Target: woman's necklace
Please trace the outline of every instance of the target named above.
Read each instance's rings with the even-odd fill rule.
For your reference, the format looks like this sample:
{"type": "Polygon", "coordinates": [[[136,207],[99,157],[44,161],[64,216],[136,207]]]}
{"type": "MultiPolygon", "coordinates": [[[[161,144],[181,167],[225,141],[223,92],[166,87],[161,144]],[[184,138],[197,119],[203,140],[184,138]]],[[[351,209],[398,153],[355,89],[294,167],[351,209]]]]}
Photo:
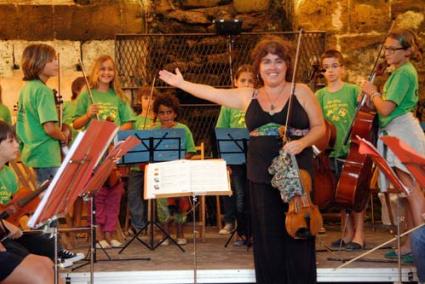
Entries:
{"type": "MultiPolygon", "coordinates": [[[[273,102],[270,97],[270,96],[266,90],[264,89],[263,89],[265,94],[266,94],[268,100],[270,104],[270,110],[267,112],[272,116],[276,113],[278,112],[274,110],[277,108],[276,107],[275,104],[278,100],[280,96],[278,95],[276,99],[273,102]]],[[[284,89],[283,87],[282,91],[284,89]]]]}

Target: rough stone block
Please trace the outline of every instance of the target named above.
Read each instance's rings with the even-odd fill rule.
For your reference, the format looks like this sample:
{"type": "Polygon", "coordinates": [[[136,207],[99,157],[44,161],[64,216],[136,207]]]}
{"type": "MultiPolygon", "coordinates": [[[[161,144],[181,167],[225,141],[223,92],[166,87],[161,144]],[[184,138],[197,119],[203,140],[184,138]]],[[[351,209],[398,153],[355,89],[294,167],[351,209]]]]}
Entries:
{"type": "Polygon", "coordinates": [[[421,30],[423,31],[425,27],[425,14],[422,12],[417,12],[410,10],[412,11],[407,11],[398,15],[396,18],[396,28],[408,29],[421,30]]]}
{"type": "Polygon", "coordinates": [[[184,0],[180,1],[181,8],[198,8],[202,7],[206,8],[208,7],[212,7],[216,6],[220,4],[221,0],[184,0]]]}
{"type": "Polygon", "coordinates": [[[53,18],[53,6],[49,5],[19,5],[18,8],[18,38],[30,40],[50,40],[54,38],[54,30],[55,30],[53,18]]]}
{"type": "Polygon", "coordinates": [[[398,15],[408,11],[421,12],[425,12],[425,0],[392,0],[391,3],[391,12],[394,16],[398,16],[398,15]]]}
{"type": "Polygon", "coordinates": [[[233,3],[235,10],[239,13],[259,12],[268,10],[270,6],[270,0],[257,0],[253,1],[241,0],[234,0],[233,3]]]}
{"type": "Polygon", "coordinates": [[[388,11],[389,9],[389,4],[386,2],[380,3],[381,1],[372,2],[375,5],[367,4],[359,4],[354,6],[351,15],[351,23],[350,32],[368,32],[373,31],[384,32],[389,29],[391,19],[390,19],[388,11]]]}
{"type": "Polygon", "coordinates": [[[1,20],[0,39],[4,40],[13,39],[14,39],[18,37],[18,32],[21,25],[20,22],[18,25],[18,8],[14,5],[13,5],[4,4],[0,5],[0,18],[1,20]]]}
{"type": "Polygon", "coordinates": [[[301,1],[295,8],[295,25],[303,28],[306,30],[323,30],[331,32],[344,32],[348,30],[349,24],[349,11],[346,2],[326,0],[319,0],[315,1],[301,1]]]}

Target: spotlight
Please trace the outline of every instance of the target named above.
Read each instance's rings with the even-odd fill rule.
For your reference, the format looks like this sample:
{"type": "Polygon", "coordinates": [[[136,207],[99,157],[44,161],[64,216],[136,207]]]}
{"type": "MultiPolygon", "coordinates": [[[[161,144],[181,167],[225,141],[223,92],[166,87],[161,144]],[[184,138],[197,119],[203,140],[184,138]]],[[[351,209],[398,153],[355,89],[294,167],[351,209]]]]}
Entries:
{"type": "Polygon", "coordinates": [[[241,33],[242,29],[242,20],[236,19],[216,19],[212,21],[215,24],[216,34],[221,35],[237,35],[241,33]]]}

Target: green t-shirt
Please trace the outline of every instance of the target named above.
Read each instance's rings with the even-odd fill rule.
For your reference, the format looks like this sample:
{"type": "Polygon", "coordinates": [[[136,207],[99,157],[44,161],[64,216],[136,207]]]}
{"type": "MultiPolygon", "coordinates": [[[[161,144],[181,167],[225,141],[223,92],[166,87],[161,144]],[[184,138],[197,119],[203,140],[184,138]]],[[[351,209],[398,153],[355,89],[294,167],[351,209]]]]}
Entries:
{"type": "Polygon", "coordinates": [[[68,125],[69,126],[70,126],[72,134],[72,140],[74,140],[77,135],[79,131],[75,129],[72,127],[73,117],[77,107],[76,100],[72,100],[74,101],[68,101],[64,102],[63,109],[63,123],[68,125]]]}
{"type": "Polygon", "coordinates": [[[18,110],[16,127],[16,131],[21,143],[21,157],[23,162],[30,167],[40,168],[59,167],[61,162],[60,145],[59,141],[51,137],[44,131],[43,124],[47,122],[57,122],[58,120],[54,96],[52,90],[45,85],[41,80],[33,80],[27,81],[20,91],[18,102],[18,110]]]}
{"type": "Polygon", "coordinates": [[[240,110],[226,107],[221,107],[220,113],[216,124],[216,128],[246,128],[245,119],[245,112],[241,111],[240,110]]]}
{"type": "Polygon", "coordinates": [[[360,93],[360,87],[348,83],[344,83],[343,87],[339,90],[335,92],[329,92],[326,87],[321,89],[316,92],[316,96],[319,102],[323,112],[324,118],[333,124],[336,129],[336,139],[334,147],[329,156],[332,157],[342,157],[347,155],[349,147],[349,144],[343,145],[345,136],[354,118],[357,102],[357,98],[360,93]]]}
{"type": "Polygon", "coordinates": [[[385,100],[389,100],[395,103],[396,105],[395,109],[386,117],[378,115],[380,129],[386,126],[395,118],[415,110],[418,100],[418,78],[417,71],[411,62],[407,62],[395,70],[390,76],[384,85],[382,98],[385,100]]]}
{"type": "Polygon", "coordinates": [[[148,117],[142,116],[143,115],[138,115],[135,119],[134,125],[134,129],[139,130],[146,130],[154,128],[157,128],[158,124],[157,122],[154,122],[154,120],[148,117]],[[146,124],[145,122],[146,120],[146,124]]]}
{"type": "MultiPolygon", "coordinates": [[[[125,103],[111,88],[106,92],[100,92],[96,89],[92,89],[93,100],[95,104],[99,105],[100,111],[99,109],[98,116],[100,120],[106,120],[113,121],[116,125],[120,126],[127,122],[131,122],[135,120],[135,115],[129,104],[125,103]]],[[[88,108],[91,103],[88,93],[85,91],[78,96],[77,101],[77,106],[74,114],[73,119],[74,120],[83,115],[87,112],[88,108]]]]}
{"type": "Polygon", "coordinates": [[[11,115],[11,113],[8,107],[3,104],[0,104],[0,120],[1,120],[9,124],[10,125],[12,124],[11,115]]]}
{"type": "Polygon", "coordinates": [[[7,204],[11,199],[12,195],[16,193],[18,188],[18,186],[17,179],[15,174],[9,167],[5,165],[0,171],[0,204],[7,204]]]}
{"type": "MultiPolygon", "coordinates": [[[[196,148],[193,137],[192,133],[188,127],[184,124],[177,122],[176,121],[176,125],[172,128],[180,128],[184,129],[185,135],[185,140],[186,146],[185,144],[186,152],[189,153],[196,153],[196,148]]],[[[158,123],[153,129],[161,129],[161,127],[158,123]]]]}

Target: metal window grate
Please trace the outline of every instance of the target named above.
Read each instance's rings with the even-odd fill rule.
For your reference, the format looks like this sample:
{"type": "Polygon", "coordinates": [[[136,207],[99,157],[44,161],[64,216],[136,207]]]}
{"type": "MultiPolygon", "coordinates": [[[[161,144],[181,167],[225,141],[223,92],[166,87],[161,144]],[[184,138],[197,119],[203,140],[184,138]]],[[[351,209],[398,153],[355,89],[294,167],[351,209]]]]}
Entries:
{"type": "MultiPolygon", "coordinates": [[[[257,42],[262,36],[270,34],[280,36],[295,43],[298,33],[292,32],[276,32],[272,33],[244,33],[234,36],[225,36],[213,34],[146,34],[116,35],[115,54],[119,76],[124,89],[135,90],[144,84],[151,85],[153,79],[161,69],[173,70],[178,67],[186,79],[193,82],[211,85],[216,87],[227,88],[232,86],[232,73],[241,65],[251,62],[250,53],[257,42]]],[[[205,142],[207,156],[211,151],[210,137],[213,132],[219,111],[219,106],[199,104],[192,105],[184,105],[180,120],[188,125],[194,134],[195,143],[205,142]]],[[[318,59],[324,50],[326,37],[325,32],[304,32],[297,76],[297,81],[308,83],[312,76],[312,66],[318,59]]],[[[173,88],[156,79],[155,87],[159,89],[168,89],[173,88]]],[[[180,100],[185,96],[179,96],[180,100]]]]}

